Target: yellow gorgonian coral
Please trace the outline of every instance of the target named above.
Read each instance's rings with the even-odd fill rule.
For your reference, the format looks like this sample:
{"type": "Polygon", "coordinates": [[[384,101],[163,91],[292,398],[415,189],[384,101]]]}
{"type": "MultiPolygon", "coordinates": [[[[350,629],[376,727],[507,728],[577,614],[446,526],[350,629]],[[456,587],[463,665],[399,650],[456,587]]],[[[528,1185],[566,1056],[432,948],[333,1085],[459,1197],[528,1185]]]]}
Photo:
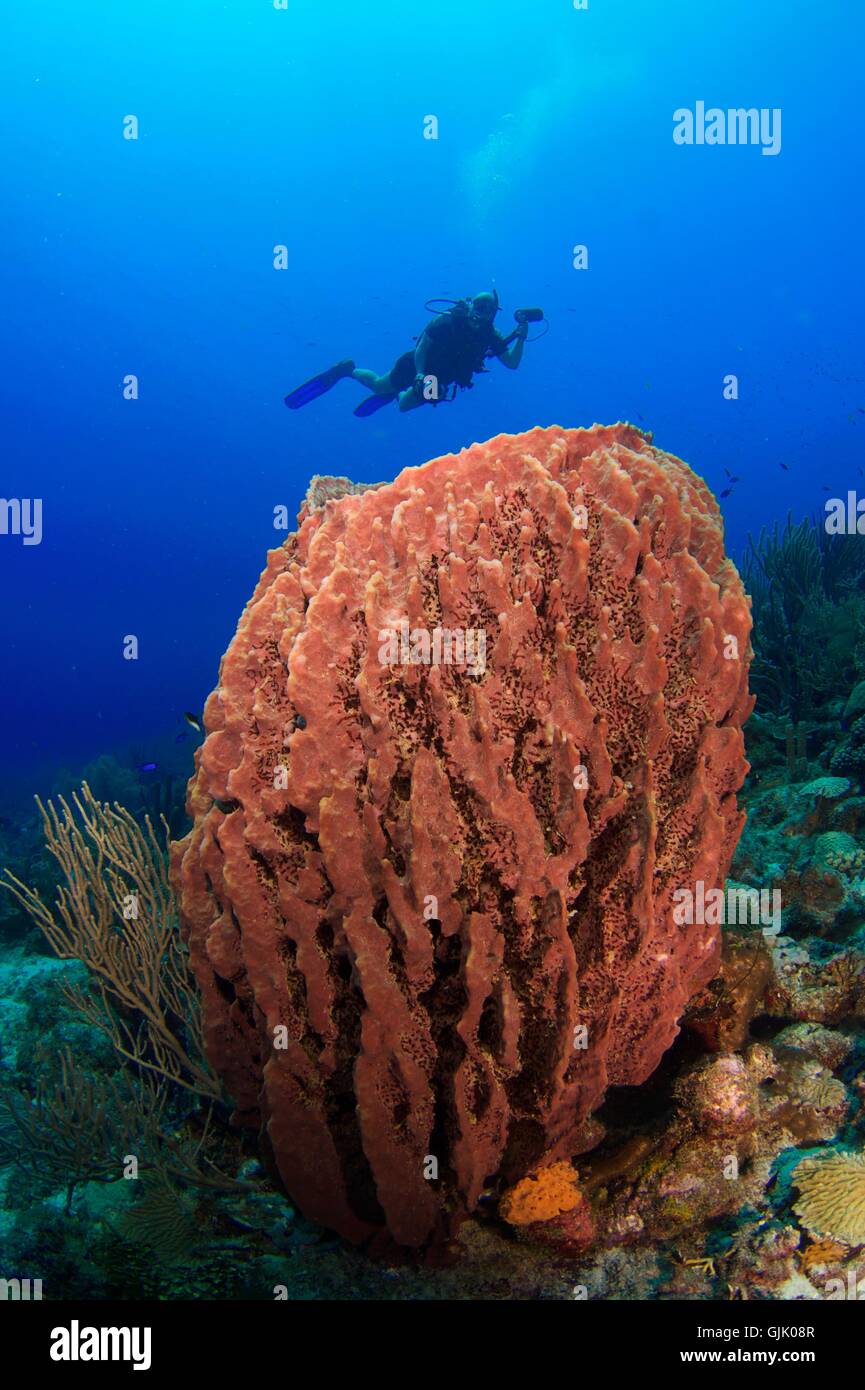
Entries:
{"type": "Polygon", "coordinates": [[[825,1159],[806,1159],[797,1166],[792,1179],[801,1192],[794,1209],[806,1229],[818,1235],[827,1236],[851,1246],[865,1245],[865,1155],[858,1153],[839,1153],[825,1159]]]}

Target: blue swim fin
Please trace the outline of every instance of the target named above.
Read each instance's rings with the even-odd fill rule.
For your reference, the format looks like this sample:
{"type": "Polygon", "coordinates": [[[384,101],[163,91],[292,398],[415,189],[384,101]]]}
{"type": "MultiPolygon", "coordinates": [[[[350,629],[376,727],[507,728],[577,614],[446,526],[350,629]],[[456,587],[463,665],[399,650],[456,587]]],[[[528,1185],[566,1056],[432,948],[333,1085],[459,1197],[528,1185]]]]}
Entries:
{"type": "Polygon", "coordinates": [[[390,404],[398,398],[395,394],[387,395],[378,395],[372,394],[361,402],[355,409],[353,413],[356,417],[366,418],[374,414],[382,408],[390,404]]]}
{"type": "Polygon", "coordinates": [[[350,377],[355,368],[355,363],[351,360],[345,360],[335,365],[298,387],[283,399],[285,404],[290,409],[301,408],[326,393],[340,380],[350,377]]]}

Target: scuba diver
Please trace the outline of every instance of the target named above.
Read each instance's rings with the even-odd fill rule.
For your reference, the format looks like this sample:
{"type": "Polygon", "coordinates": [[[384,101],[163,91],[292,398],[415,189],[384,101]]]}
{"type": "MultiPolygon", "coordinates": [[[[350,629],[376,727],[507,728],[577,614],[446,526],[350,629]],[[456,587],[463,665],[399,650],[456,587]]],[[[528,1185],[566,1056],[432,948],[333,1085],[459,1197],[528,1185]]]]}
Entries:
{"type": "Polygon", "coordinates": [[[372,393],[353,412],[363,419],[396,400],[402,413],[428,403],[435,404],[454,399],[457,389],[471,389],[474,375],[487,371],[485,360],[496,358],[513,371],[520,365],[529,325],[545,318],[541,309],[516,310],[517,328],[506,338],[495,329],[494,321],[500,307],[497,291],[484,291],[471,298],[454,301],[427,301],[427,308],[442,302],[453,304],[451,308],[435,316],[423,330],[414,349],[401,355],[386,375],[357,367],[352,360],[342,361],[285,396],[285,405],[296,410],[327,392],[340,380],[353,378],[372,393]]]}

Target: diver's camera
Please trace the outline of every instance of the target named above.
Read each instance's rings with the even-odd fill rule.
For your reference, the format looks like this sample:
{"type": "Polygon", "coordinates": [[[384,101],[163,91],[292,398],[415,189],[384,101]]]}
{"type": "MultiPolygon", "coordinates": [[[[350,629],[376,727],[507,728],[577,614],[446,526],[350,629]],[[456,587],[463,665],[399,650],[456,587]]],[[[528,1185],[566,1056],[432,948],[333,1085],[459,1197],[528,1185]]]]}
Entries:
{"type": "Polygon", "coordinates": [[[527,323],[535,323],[543,321],[544,317],[544,313],[542,309],[538,308],[522,308],[515,310],[514,315],[515,320],[518,324],[527,323]]]}

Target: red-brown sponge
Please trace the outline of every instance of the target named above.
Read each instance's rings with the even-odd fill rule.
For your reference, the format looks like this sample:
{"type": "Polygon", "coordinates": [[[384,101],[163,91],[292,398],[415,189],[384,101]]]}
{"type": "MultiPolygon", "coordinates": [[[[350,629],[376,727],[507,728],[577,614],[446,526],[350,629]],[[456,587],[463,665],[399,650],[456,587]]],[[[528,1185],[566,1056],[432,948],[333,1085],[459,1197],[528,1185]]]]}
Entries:
{"type": "Polygon", "coordinates": [[[736,570],[725,556],[719,509],[703,481],[634,427],[618,425],[504,436],[402,472],[395,482],[355,493],[342,480],[319,480],[301,511],[298,531],[274,551],[238,626],[205,711],[207,734],[188,796],[195,827],[173,850],[173,871],[195,970],[203,991],[208,1052],[236,1103],[238,1123],[263,1125],[285,1187],[304,1213],[359,1243],[377,1234],[416,1248],[452,1228],[493,1180],[511,1181],[580,1150],[586,1119],[611,1085],[638,1085],[656,1068],[689,998],[713,976],[719,959],[719,927],[673,922],[675,889],[722,886],[743,822],[735,797],[746,772],[742,726],[748,715],[749,606],[736,570]],[[411,632],[484,632],[485,662],[399,664],[380,659],[405,619],[411,632]]]}

